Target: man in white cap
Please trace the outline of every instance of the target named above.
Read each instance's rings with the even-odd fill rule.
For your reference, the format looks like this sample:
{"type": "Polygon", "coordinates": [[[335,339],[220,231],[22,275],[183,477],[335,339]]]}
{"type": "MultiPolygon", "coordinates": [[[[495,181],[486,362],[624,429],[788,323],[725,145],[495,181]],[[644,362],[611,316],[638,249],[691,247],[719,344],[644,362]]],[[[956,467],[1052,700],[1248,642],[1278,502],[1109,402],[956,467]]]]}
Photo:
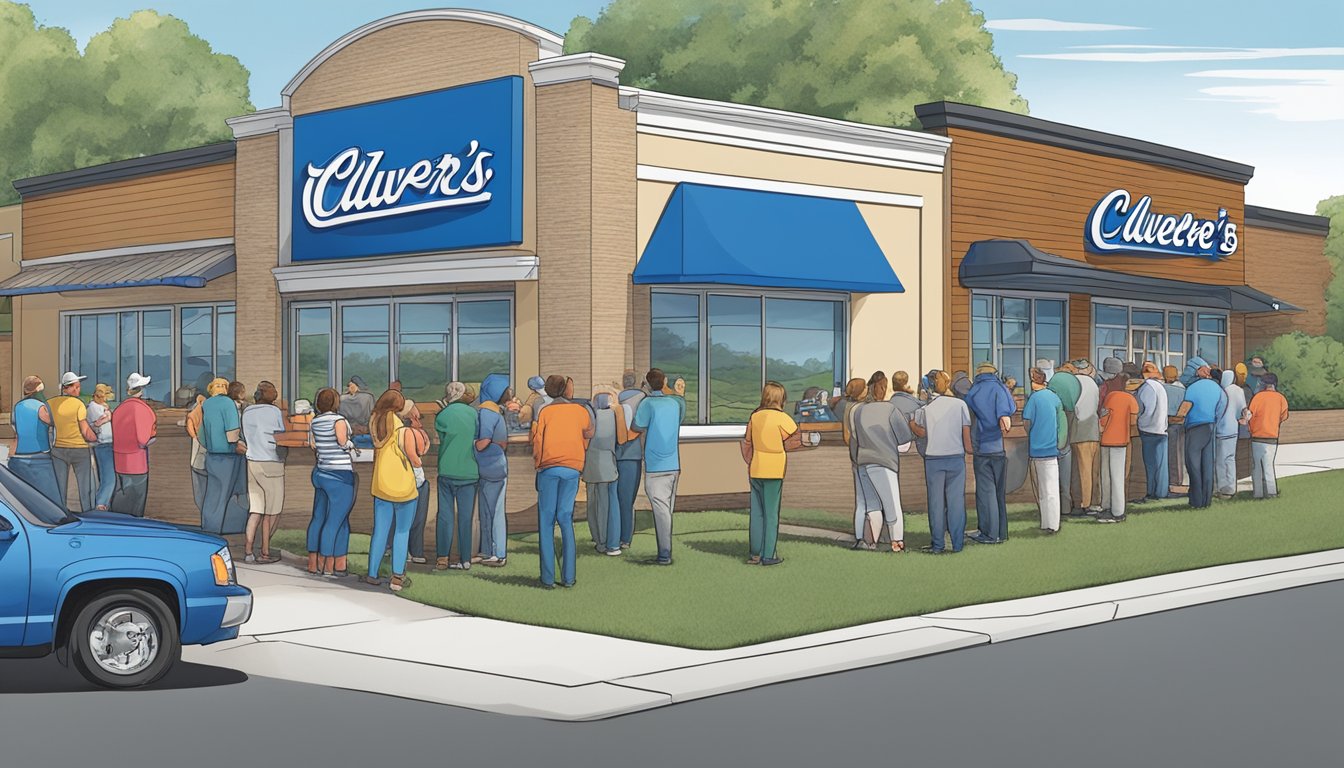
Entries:
{"type": "Polygon", "coordinates": [[[60,499],[66,500],[70,471],[74,472],[78,489],[78,511],[84,512],[93,511],[95,504],[95,488],[93,482],[91,444],[97,441],[97,435],[89,424],[86,405],[80,398],[82,380],[86,378],[68,370],[60,379],[61,395],[49,401],[55,440],[51,451],[60,499]]]}
{"type": "Polygon", "coordinates": [[[151,382],[151,378],[136,372],[129,375],[126,383],[127,397],[112,413],[112,443],[114,466],[117,482],[111,505],[113,511],[143,518],[147,499],[149,446],[155,441],[157,419],[153,410],[143,398],[145,389],[151,382]]]}

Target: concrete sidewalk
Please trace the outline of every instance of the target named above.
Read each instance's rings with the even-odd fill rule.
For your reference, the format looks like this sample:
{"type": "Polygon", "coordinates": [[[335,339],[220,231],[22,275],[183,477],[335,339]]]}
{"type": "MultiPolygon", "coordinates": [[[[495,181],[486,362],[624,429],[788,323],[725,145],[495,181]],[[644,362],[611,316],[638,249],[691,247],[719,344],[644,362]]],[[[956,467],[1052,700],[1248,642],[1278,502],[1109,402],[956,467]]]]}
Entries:
{"type": "MultiPolygon", "coordinates": [[[[402,599],[384,590],[313,578],[292,565],[239,566],[240,580],[256,592],[255,612],[237,641],[183,649],[187,661],[238,669],[249,674],[416,699],[500,713],[563,720],[599,719],[769,684],[869,666],[1220,600],[1344,578],[1344,548],[1317,553],[1213,567],[1066,592],[962,608],[916,617],[890,620],[728,650],[702,651],[461,615],[402,599]]],[[[1344,443],[1282,446],[1279,456],[1280,476],[1344,467],[1344,443]]]]}

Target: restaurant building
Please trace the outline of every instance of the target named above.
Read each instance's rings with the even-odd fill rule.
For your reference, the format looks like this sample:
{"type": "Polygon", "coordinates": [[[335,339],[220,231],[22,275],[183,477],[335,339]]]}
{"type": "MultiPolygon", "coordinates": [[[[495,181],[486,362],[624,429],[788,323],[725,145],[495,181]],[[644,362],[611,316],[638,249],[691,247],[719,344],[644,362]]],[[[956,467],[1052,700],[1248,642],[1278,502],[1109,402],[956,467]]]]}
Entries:
{"type": "MultiPolygon", "coordinates": [[[[149,375],[162,435],[152,457],[151,514],[190,521],[183,411],[212,377],[276,383],[288,404],[359,375],[376,396],[394,381],[431,416],[447,380],[475,383],[504,372],[522,397],[532,375],[571,375],[579,396],[655,365],[686,382],[679,508],[743,505],[748,480],[736,445],[765,379],[784,382],[791,402],[875,371],[967,370],[987,359],[1022,382],[1035,358],[1151,359],[1180,366],[1192,351],[1224,365],[1286,329],[1324,330],[1324,219],[1244,205],[1250,167],[1144,142],[992,110],[939,102],[917,108],[926,131],[900,130],[620,87],[621,60],[592,53],[562,55],[560,36],[515,18],[450,8],[406,13],[369,23],[332,43],[292,78],[276,107],[231,119],[232,141],[17,181],[22,207],[0,210],[0,233],[9,229],[18,273],[0,276],[0,295],[13,306],[8,393],[34,372],[53,385],[62,370],[74,370],[119,389],[132,370],[149,375]]],[[[843,512],[853,508],[848,454],[835,435],[791,465],[789,504],[843,512]]],[[[509,512],[523,513],[535,503],[530,455],[521,443],[510,450],[509,512]]],[[[293,451],[285,508],[304,515],[311,507],[307,451],[293,451]]],[[[907,506],[923,507],[922,471],[916,459],[901,474],[907,506]]],[[[368,524],[367,496],[357,508],[354,525],[368,524]]]]}

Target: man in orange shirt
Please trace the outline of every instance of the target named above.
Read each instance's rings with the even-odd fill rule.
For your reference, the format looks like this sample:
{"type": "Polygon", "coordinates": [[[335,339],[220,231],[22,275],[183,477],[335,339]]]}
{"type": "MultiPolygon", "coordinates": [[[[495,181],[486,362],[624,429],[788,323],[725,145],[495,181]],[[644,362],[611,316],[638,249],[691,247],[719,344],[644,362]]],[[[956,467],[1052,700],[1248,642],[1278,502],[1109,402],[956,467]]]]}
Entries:
{"type": "Polygon", "coordinates": [[[1259,376],[1259,388],[1239,420],[1241,424],[1248,426],[1251,438],[1253,495],[1255,499],[1272,498],[1278,496],[1275,466],[1280,425],[1289,418],[1289,406],[1283,395],[1277,391],[1277,376],[1271,372],[1259,376]]]}
{"type": "Polygon", "coordinates": [[[595,427],[586,407],[568,400],[567,391],[569,383],[565,376],[550,375],[545,382],[545,392],[552,400],[532,422],[531,433],[538,497],[540,580],[545,587],[552,588],[555,582],[554,528],[558,525],[561,533],[561,586],[573,587],[576,577],[575,567],[576,549],[573,527],[574,506],[588,442],[595,435],[595,427]]]}
{"type": "Polygon", "coordinates": [[[1105,397],[1100,411],[1101,489],[1103,511],[1097,515],[1097,522],[1109,523],[1124,522],[1126,518],[1125,506],[1128,452],[1131,438],[1131,428],[1136,424],[1139,412],[1138,402],[1126,387],[1129,377],[1127,372],[1121,371],[1114,377],[1120,380],[1105,397]]]}

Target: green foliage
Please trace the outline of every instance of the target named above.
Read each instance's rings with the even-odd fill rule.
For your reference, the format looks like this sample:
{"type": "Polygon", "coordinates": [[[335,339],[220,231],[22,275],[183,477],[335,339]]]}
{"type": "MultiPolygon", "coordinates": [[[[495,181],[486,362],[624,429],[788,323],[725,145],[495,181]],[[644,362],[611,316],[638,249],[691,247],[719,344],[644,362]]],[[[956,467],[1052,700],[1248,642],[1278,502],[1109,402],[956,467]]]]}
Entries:
{"type": "Polygon", "coordinates": [[[565,52],[595,51],[625,59],[622,83],[682,95],[750,104],[873,124],[915,127],[914,105],[944,99],[1025,113],[1028,105],[1016,92],[1016,76],[1004,70],[981,14],[964,0],[622,0],[613,0],[595,20],[575,17],[565,38],[565,52]]]}
{"type": "Polygon", "coordinates": [[[1317,207],[1316,214],[1330,218],[1330,227],[1325,246],[1325,254],[1334,271],[1334,275],[1326,290],[1327,335],[1344,342],[1344,194],[1321,200],[1317,207]]]}
{"type": "Polygon", "coordinates": [[[1303,410],[1344,408],[1344,342],[1325,336],[1311,336],[1297,331],[1277,338],[1260,352],[1268,368],[1278,376],[1279,388],[1289,402],[1290,408],[1303,410]]]}
{"type": "Polygon", "coordinates": [[[249,99],[248,72],[235,57],[214,53],[207,42],[191,33],[184,21],[150,11],[137,11],[91,38],[82,56],[67,29],[38,26],[29,6],[0,0],[0,181],[0,206],[18,200],[10,180],[226,140],[231,135],[224,119],[254,111],[249,99]]]}

